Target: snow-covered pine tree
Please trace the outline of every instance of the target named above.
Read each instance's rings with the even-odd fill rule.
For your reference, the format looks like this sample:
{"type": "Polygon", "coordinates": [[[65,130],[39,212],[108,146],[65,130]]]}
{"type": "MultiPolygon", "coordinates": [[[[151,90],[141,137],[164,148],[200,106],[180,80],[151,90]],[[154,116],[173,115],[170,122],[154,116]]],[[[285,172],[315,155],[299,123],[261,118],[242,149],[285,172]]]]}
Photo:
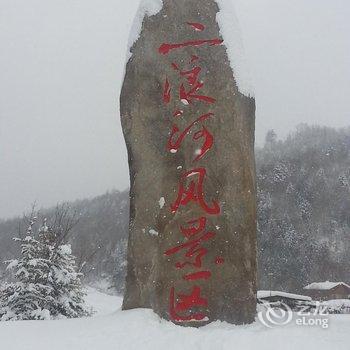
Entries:
{"type": "Polygon", "coordinates": [[[75,262],[75,258],[72,254],[71,247],[69,244],[57,246],[57,249],[53,250],[51,259],[52,263],[51,276],[52,286],[54,293],[54,306],[55,310],[52,310],[52,313],[70,318],[74,318],[79,317],[91,315],[91,310],[87,308],[84,301],[85,293],[82,286],[81,280],[82,274],[78,272],[75,262]]]}
{"type": "Polygon", "coordinates": [[[50,272],[48,282],[52,290],[53,303],[49,307],[51,317],[59,317],[76,318],[91,315],[91,309],[87,308],[84,301],[85,293],[81,281],[83,274],[78,272],[76,267],[75,258],[72,254],[71,246],[68,244],[57,244],[61,232],[55,232],[61,230],[56,227],[48,227],[45,218],[44,224],[40,229],[38,235],[40,240],[49,250],[50,272]]]}
{"type": "Polygon", "coordinates": [[[52,294],[53,291],[51,286],[48,282],[50,271],[50,261],[44,256],[49,256],[48,248],[35,238],[33,234],[33,228],[36,221],[36,217],[32,217],[27,230],[25,238],[15,238],[13,239],[21,244],[21,256],[19,260],[11,260],[7,262],[8,264],[7,268],[14,271],[15,282],[6,284],[0,291],[0,320],[4,321],[13,320],[29,320],[46,319],[50,318],[50,312],[48,307],[53,301],[52,294]]]}
{"type": "Polygon", "coordinates": [[[48,227],[44,219],[44,224],[39,230],[37,234],[32,233],[36,218],[31,220],[25,239],[14,239],[21,243],[21,259],[8,261],[8,269],[15,269],[15,282],[6,284],[0,292],[0,320],[24,320],[47,319],[59,317],[73,318],[91,315],[91,309],[86,306],[84,300],[85,295],[81,281],[82,274],[76,271],[75,259],[68,244],[57,244],[58,236],[53,228],[48,227]]]}

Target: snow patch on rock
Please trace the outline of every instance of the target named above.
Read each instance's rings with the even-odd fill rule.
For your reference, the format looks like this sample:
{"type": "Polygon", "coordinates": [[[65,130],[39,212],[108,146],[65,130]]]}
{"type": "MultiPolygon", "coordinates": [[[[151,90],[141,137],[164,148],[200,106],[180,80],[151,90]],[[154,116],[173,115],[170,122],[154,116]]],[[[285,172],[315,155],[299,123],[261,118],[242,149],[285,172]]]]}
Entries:
{"type": "Polygon", "coordinates": [[[159,201],[159,206],[161,210],[164,206],[165,204],[165,198],[163,197],[161,197],[159,201]]]}
{"type": "Polygon", "coordinates": [[[158,236],[159,234],[156,230],[152,229],[150,229],[149,232],[152,236],[158,236]]]}
{"type": "Polygon", "coordinates": [[[128,43],[127,58],[127,62],[132,55],[131,50],[132,47],[139,37],[142,29],[142,25],[144,17],[147,16],[149,17],[155,15],[160,12],[163,7],[163,0],[141,0],[140,4],[133,23],[130,33],[128,43]]]}
{"type": "Polygon", "coordinates": [[[251,75],[246,61],[239,23],[231,0],[215,0],[218,5],[220,10],[217,14],[216,20],[220,28],[220,32],[224,40],[224,44],[227,48],[227,52],[230,63],[239,92],[248,97],[254,97],[254,91],[251,80],[251,75]]]}

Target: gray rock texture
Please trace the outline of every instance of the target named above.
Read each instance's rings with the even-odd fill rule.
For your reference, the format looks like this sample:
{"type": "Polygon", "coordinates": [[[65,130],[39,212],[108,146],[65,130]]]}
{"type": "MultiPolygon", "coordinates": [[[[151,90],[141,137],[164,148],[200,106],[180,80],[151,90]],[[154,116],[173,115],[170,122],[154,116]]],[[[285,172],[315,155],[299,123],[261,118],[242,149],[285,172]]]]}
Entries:
{"type": "Polygon", "coordinates": [[[120,100],[122,125],[128,151],[130,171],[131,198],[127,278],[123,309],[151,308],[162,317],[182,325],[199,326],[217,320],[238,324],[253,322],[256,310],[256,199],[254,145],[255,100],[239,93],[216,18],[219,7],[214,0],[164,0],[163,9],[156,15],[144,18],[140,37],[132,48],[132,56],[128,62],[120,100]],[[178,47],[161,44],[184,44],[178,47]],[[185,129],[182,140],[178,138],[185,129]],[[200,182],[201,175],[203,181],[201,189],[200,182]]]}

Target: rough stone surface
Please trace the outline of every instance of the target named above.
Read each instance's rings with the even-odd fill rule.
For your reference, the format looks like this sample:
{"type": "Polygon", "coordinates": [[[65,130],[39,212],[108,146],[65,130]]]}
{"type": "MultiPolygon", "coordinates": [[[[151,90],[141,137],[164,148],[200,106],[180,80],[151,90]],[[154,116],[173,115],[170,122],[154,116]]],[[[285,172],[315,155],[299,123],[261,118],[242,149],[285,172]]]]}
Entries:
{"type": "MultiPolygon", "coordinates": [[[[131,204],[127,278],[123,309],[151,308],[162,317],[179,324],[199,326],[215,320],[221,320],[237,324],[253,322],[256,308],[256,200],[254,146],[255,100],[239,93],[227,55],[225,44],[211,46],[206,44],[175,49],[166,54],[159,54],[159,47],[164,43],[174,43],[221,38],[216,18],[218,6],[214,0],[164,0],[163,9],[156,15],[144,18],[141,35],[132,48],[132,56],[127,64],[126,73],[121,95],[121,119],[129,156],[131,189],[130,194],[131,204]],[[175,267],[176,262],[193,261],[196,255],[184,257],[188,250],[183,250],[172,255],[164,255],[167,250],[189,241],[179,230],[189,221],[201,217],[207,217],[205,232],[212,232],[216,234],[214,238],[201,242],[200,247],[208,250],[201,260],[201,268],[188,265],[181,269],[175,267]],[[198,202],[190,201],[173,213],[171,207],[177,199],[182,175],[195,168],[206,168],[203,186],[204,201],[212,207],[215,200],[219,204],[221,212],[215,215],[206,213],[198,202]],[[178,95],[178,87],[186,80],[171,65],[175,61],[183,72],[199,65],[202,69],[198,79],[205,84],[196,94],[214,97],[217,102],[211,103],[194,99],[187,105],[181,102],[178,95]],[[170,304],[171,290],[175,287],[175,303],[181,301],[181,295],[190,295],[196,285],[200,290],[200,296],[208,301],[182,309],[177,307],[180,316],[204,314],[195,322],[191,320],[179,321],[172,316],[170,304]],[[213,116],[195,125],[185,137],[176,153],[170,152],[166,146],[175,123],[181,132],[198,117],[213,112],[213,116]],[[213,146],[200,160],[193,162],[204,142],[204,138],[193,139],[194,134],[202,130],[203,124],[214,138],[213,146]],[[185,274],[209,270],[211,278],[189,281],[184,279],[185,274]],[[164,103],[163,96],[166,77],[171,85],[170,103],[164,103]],[[204,24],[205,31],[196,30],[186,22],[204,24]],[[173,112],[179,109],[184,110],[183,116],[173,117],[173,112]],[[199,56],[198,60],[189,65],[189,57],[199,56]]],[[[190,182],[188,178],[184,184],[186,190],[190,182]]]]}

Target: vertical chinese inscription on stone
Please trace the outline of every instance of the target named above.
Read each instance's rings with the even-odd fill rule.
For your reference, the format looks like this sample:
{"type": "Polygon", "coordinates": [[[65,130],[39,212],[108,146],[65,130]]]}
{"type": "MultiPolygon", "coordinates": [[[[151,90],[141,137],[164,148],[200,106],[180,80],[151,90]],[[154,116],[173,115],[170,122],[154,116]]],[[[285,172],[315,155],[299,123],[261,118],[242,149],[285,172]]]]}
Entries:
{"type": "MultiPolygon", "coordinates": [[[[182,278],[191,285],[191,294],[186,294],[180,290],[176,290],[175,286],[171,286],[169,293],[169,313],[172,320],[176,322],[193,321],[209,321],[206,311],[210,307],[207,296],[203,295],[201,286],[196,283],[200,280],[209,280],[213,272],[209,269],[203,269],[202,261],[207,258],[208,250],[205,245],[207,241],[215,239],[216,233],[207,230],[207,220],[215,222],[215,217],[219,216],[221,212],[220,203],[213,198],[209,204],[205,199],[205,183],[207,176],[205,157],[215,142],[215,136],[205,125],[205,121],[210,118],[215,119],[215,114],[211,112],[211,105],[216,103],[216,96],[207,96],[201,90],[208,82],[202,80],[201,73],[201,56],[197,53],[187,56],[185,51],[180,62],[172,61],[171,55],[174,50],[181,50],[186,47],[213,46],[221,45],[224,41],[219,38],[196,39],[194,34],[193,40],[177,43],[164,43],[158,48],[159,55],[168,55],[171,62],[171,68],[178,73],[181,83],[176,87],[166,75],[163,90],[163,104],[169,104],[174,99],[179,108],[172,111],[173,123],[167,145],[167,151],[175,154],[181,148],[184,138],[191,138],[193,142],[199,143],[193,159],[191,169],[185,169],[179,181],[177,196],[171,205],[170,209],[173,214],[179,212],[191,202],[195,202],[200,208],[203,216],[192,218],[181,224],[178,228],[181,244],[170,248],[164,252],[165,256],[176,255],[177,262],[175,263],[174,268],[181,270],[182,278]],[[189,107],[194,101],[206,104],[207,113],[191,118],[194,114],[189,112],[189,107]],[[177,118],[185,119],[188,126],[181,131],[176,122],[177,118]],[[200,160],[201,164],[197,165],[200,160]]],[[[205,31],[205,26],[201,23],[186,22],[187,26],[194,31],[205,31]]],[[[218,255],[212,264],[224,264],[224,259],[218,255]]]]}

